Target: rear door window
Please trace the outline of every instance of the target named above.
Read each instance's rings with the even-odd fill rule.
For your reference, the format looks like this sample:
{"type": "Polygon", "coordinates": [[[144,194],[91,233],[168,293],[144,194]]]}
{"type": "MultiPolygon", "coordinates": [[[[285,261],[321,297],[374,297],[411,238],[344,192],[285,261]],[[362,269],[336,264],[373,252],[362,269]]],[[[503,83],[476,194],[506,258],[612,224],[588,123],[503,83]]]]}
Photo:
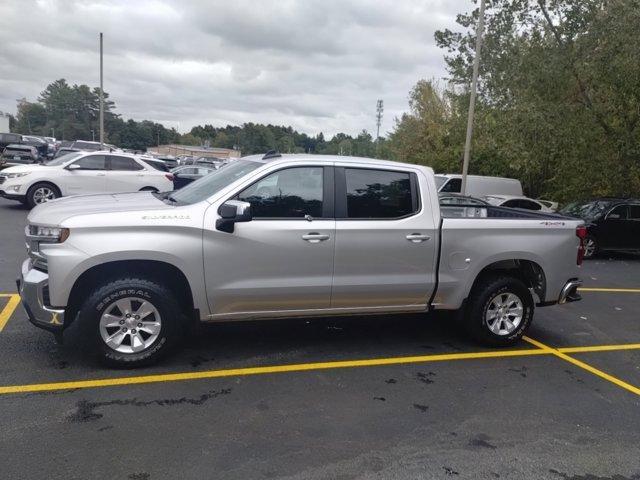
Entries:
{"type": "Polygon", "coordinates": [[[144,168],[133,159],[129,157],[117,156],[112,155],[108,156],[109,160],[109,169],[112,171],[130,171],[143,170],[144,168]]]}
{"type": "Polygon", "coordinates": [[[418,210],[416,195],[412,194],[411,173],[383,170],[345,168],[347,218],[356,219],[388,219],[404,217],[414,213],[418,210]]]}
{"type": "Polygon", "coordinates": [[[629,208],[629,219],[636,220],[640,220],[640,205],[630,205],[629,208]]]}

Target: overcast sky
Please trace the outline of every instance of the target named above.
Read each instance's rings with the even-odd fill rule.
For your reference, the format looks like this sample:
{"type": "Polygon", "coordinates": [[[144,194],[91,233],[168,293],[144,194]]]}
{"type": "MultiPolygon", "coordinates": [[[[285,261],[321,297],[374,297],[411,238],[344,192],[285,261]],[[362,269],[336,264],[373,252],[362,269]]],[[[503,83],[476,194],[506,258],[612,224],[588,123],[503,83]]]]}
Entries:
{"type": "Polygon", "coordinates": [[[219,126],[249,122],[289,125],[313,135],[321,131],[330,136],[341,131],[353,134],[365,129],[375,133],[375,108],[378,97],[385,101],[383,132],[393,128],[393,118],[407,109],[407,93],[419,78],[444,78],[443,52],[435,46],[434,31],[455,25],[455,14],[472,8],[472,0],[274,0],[201,0],[55,1],[0,0],[0,111],[15,113],[16,99],[24,97],[33,102],[48,83],[59,78],[92,86],[99,86],[98,32],[105,34],[105,86],[122,117],[157,121],[185,132],[195,125],[208,123],[219,126]]]}

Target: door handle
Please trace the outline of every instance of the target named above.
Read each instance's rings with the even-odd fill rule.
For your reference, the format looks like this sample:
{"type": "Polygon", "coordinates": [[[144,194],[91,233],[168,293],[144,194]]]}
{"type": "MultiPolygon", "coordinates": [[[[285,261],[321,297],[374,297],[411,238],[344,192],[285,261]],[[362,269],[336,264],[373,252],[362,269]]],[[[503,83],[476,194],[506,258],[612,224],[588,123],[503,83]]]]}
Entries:
{"type": "Polygon", "coordinates": [[[330,236],[325,234],[321,234],[317,232],[310,232],[310,233],[303,235],[302,234],[302,239],[309,242],[310,243],[318,243],[322,241],[329,240],[330,236]]]}
{"type": "Polygon", "coordinates": [[[414,233],[406,235],[406,239],[412,242],[413,243],[420,243],[426,241],[430,239],[430,236],[421,234],[419,233],[414,233]]]}
{"type": "Polygon", "coordinates": [[[107,174],[103,173],[97,173],[96,177],[97,176],[104,176],[107,174]]]}

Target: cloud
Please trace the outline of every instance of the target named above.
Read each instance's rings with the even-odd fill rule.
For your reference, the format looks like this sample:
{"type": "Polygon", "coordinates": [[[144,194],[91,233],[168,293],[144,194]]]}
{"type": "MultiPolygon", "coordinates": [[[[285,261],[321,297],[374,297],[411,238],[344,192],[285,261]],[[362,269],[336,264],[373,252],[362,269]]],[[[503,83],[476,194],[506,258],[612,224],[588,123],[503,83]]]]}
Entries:
{"type": "Polygon", "coordinates": [[[105,86],[123,118],[155,120],[187,132],[193,125],[211,123],[218,126],[251,122],[289,125],[311,134],[355,133],[375,128],[375,105],[378,98],[385,100],[384,131],[392,129],[393,119],[407,109],[407,93],[419,78],[440,78],[445,75],[443,52],[436,48],[433,38],[434,30],[453,27],[456,14],[471,8],[471,2],[456,0],[369,0],[268,0],[200,1],[156,0],[117,1],[5,0],[0,3],[0,110],[14,112],[16,99],[24,97],[34,101],[47,84],[61,77],[72,83],[99,85],[98,32],[105,34],[105,86]]]}

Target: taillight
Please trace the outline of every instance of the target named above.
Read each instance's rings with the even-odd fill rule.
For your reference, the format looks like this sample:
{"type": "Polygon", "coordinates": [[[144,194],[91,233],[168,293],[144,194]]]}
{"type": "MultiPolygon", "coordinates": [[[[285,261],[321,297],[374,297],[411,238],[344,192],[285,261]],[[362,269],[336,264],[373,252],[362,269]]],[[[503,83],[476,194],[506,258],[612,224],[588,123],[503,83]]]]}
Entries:
{"type": "Polygon", "coordinates": [[[166,173],[168,174],[165,174],[165,176],[168,180],[173,181],[174,179],[174,175],[170,173],[166,173]]]}
{"type": "Polygon", "coordinates": [[[576,235],[579,239],[580,243],[579,244],[577,255],[577,265],[581,265],[583,262],[585,248],[584,250],[584,241],[587,234],[587,227],[583,225],[576,228],[576,235]]]}

